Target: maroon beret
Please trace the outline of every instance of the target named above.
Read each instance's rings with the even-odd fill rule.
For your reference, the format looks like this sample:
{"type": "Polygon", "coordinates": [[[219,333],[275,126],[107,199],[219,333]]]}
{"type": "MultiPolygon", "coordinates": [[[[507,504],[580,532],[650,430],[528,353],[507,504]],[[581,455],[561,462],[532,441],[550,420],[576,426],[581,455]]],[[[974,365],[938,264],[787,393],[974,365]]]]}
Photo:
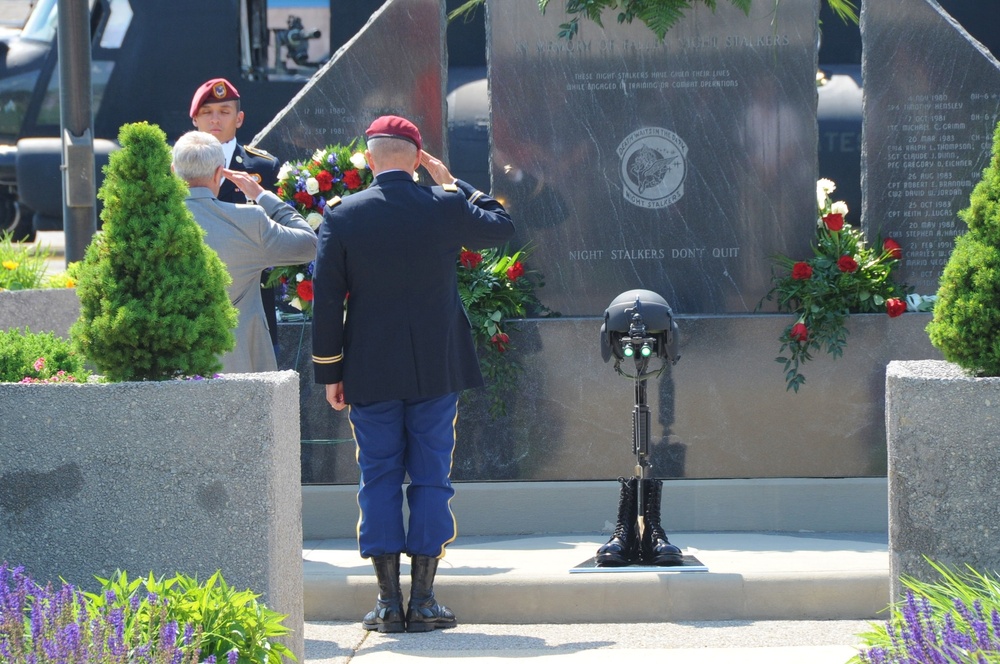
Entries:
{"type": "Polygon", "coordinates": [[[420,133],[417,127],[407,119],[392,114],[380,117],[373,121],[366,131],[367,138],[386,137],[401,138],[413,143],[420,151],[422,147],[422,141],[420,133]]]}
{"type": "Polygon", "coordinates": [[[239,100],[240,96],[236,88],[227,80],[223,78],[215,78],[206,82],[199,87],[195,93],[192,101],[189,114],[191,118],[195,117],[200,107],[207,103],[219,102],[233,100],[239,100]]]}

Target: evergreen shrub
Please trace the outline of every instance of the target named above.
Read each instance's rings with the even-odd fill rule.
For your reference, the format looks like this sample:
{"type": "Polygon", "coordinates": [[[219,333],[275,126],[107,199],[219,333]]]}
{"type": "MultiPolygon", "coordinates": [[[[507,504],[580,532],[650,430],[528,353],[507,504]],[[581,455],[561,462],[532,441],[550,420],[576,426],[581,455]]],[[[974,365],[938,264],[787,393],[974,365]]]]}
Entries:
{"type": "Polygon", "coordinates": [[[968,232],[959,237],[941,276],[933,318],[927,328],[931,343],[942,352],[945,359],[958,365],[972,374],[982,376],[1000,376],[1000,123],[994,133],[991,161],[970,196],[970,206],[959,212],[959,216],[969,227],[968,232]]]}
{"type": "Polygon", "coordinates": [[[82,312],[69,334],[84,356],[110,381],[163,380],[188,376],[212,376],[223,367],[218,357],[233,348],[237,315],[225,290],[231,279],[222,260],[204,241],[204,233],[184,204],[188,186],[171,172],[171,151],[160,127],[142,122],[123,125],[118,136],[122,149],[111,154],[99,196],[105,205],[101,215],[104,227],[87,249],[79,274],[77,289],[82,312]]]}

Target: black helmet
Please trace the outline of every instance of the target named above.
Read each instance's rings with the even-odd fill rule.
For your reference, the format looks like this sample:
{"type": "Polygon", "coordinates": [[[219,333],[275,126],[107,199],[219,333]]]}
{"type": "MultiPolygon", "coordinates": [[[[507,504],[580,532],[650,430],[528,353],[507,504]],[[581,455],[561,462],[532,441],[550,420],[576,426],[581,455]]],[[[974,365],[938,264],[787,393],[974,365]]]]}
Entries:
{"type": "Polygon", "coordinates": [[[619,361],[632,354],[641,353],[642,357],[656,356],[667,359],[673,364],[680,358],[677,352],[677,326],[672,317],[672,310],[663,297],[649,290],[636,289],[625,292],[617,296],[605,311],[601,332],[601,349],[603,361],[608,362],[612,355],[619,361]]]}

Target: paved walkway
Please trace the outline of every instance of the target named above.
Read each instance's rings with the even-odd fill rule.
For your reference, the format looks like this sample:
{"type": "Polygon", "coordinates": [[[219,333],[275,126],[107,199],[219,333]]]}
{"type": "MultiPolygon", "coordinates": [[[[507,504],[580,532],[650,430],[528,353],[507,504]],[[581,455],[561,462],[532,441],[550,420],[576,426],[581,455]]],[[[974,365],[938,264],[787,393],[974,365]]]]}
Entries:
{"type": "Polygon", "coordinates": [[[310,622],[306,624],[305,637],[306,664],[403,664],[447,659],[450,664],[472,661],[483,664],[529,658],[539,663],[634,662],[685,664],[844,664],[856,654],[861,642],[857,635],[871,628],[868,621],[732,621],[710,622],[550,625],[461,625],[454,629],[425,634],[404,634],[388,635],[365,632],[357,622],[310,622]]]}

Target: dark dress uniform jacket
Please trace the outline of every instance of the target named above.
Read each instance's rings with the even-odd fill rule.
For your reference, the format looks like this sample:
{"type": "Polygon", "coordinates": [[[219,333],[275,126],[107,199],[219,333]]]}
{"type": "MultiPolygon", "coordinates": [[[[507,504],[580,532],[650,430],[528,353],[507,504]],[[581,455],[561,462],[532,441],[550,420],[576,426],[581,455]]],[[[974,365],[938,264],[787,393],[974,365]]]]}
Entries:
{"type": "MultiPolygon", "coordinates": [[[[235,171],[244,171],[253,176],[259,176],[258,182],[263,188],[276,193],[280,168],[280,164],[277,158],[263,151],[253,148],[249,148],[237,143],[228,168],[235,171]]],[[[220,201],[240,204],[248,202],[242,191],[230,180],[226,179],[221,184],[218,197],[220,201]]]]}
{"type": "Polygon", "coordinates": [[[371,187],[327,208],[320,230],[314,281],[313,357],[315,381],[321,384],[344,383],[345,401],[352,403],[435,397],[483,385],[469,320],[457,291],[456,263],[461,248],[478,249],[500,245],[512,237],[515,226],[501,204],[463,181],[447,187],[425,187],[414,182],[411,175],[400,170],[379,174],[371,187]]]}

